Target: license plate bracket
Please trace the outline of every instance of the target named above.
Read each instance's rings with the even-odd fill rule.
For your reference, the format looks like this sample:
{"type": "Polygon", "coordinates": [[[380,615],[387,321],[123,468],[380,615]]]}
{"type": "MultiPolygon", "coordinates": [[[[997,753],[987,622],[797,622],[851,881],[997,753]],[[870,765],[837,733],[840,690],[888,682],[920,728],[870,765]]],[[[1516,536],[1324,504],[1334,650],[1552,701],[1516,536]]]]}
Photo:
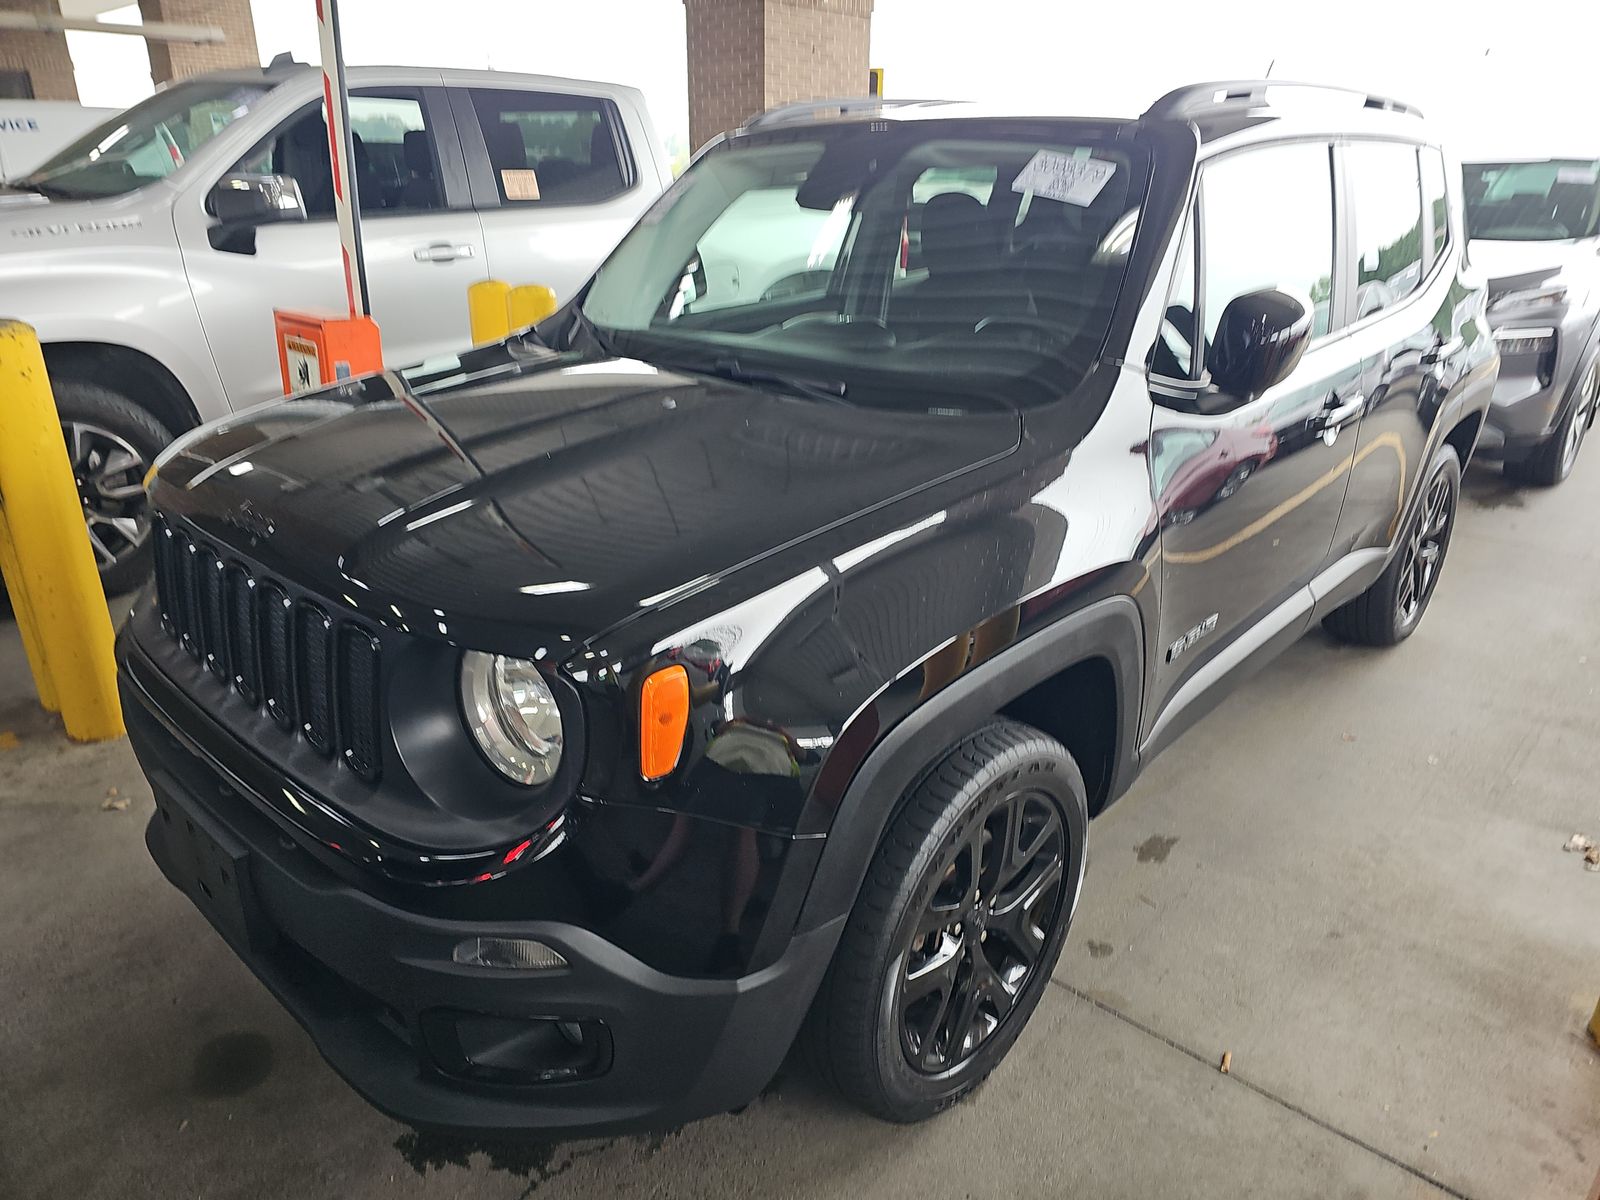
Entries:
{"type": "Polygon", "coordinates": [[[268,941],[251,886],[248,850],[229,832],[197,808],[158,794],[157,808],[168,835],[174,863],[181,876],[184,891],[226,938],[241,947],[263,949],[268,941]]]}

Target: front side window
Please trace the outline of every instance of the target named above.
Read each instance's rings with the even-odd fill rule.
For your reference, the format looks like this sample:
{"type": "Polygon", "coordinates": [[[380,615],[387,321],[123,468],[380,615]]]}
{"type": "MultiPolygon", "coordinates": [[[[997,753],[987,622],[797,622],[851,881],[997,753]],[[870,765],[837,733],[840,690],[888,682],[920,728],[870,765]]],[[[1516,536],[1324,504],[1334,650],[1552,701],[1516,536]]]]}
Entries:
{"type": "Polygon", "coordinates": [[[951,410],[1048,401],[1070,390],[1096,358],[1118,299],[1149,170],[1143,149],[1086,123],[1057,123],[1025,137],[1003,122],[929,122],[745,135],[706,153],[648,212],[597,273],[582,307],[583,317],[621,353],[693,370],[804,379],[849,402],[951,410]]]}
{"type": "Polygon", "coordinates": [[[1585,238],[1600,232],[1600,161],[1589,159],[1552,159],[1522,162],[1484,162],[1467,164],[1464,169],[1464,194],[1468,237],[1492,240],[1537,241],[1585,238]]]}
{"type": "Polygon", "coordinates": [[[495,89],[472,89],[469,94],[478,118],[500,199],[504,204],[592,204],[623,192],[632,179],[632,167],[611,102],[587,97],[495,89]]]}
{"type": "Polygon", "coordinates": [[[106,121],[52,156],[19,183],[62,199],[91,199],[126,194],[177,171],[199,148],[244,115],[271,90],[268,84],[197,81],[175,85],[106,121]]]}
{"type": "Polygon", "coordinates": [[[1309,142],[1276,145],[1229,155],[1206,165],[1202,176],[1201,217],[1204,290],[1201,299],[1205,349],[1210,346],[1225,308],[1232,299],[1255,291],[1276,289],[1295,295],[1313,309],[1313,336],[1330,331],[1334,253],[1334,212],[1330,145],[1309,142]]]}
{"type": "Polygon", "coordinates": [[[1355,221],[1357,264],[1356,293],[1356,315],[1359,319],[1395,304],[1419,287],[1422,279],[1422,207],[1416,146],[1398,143],[1357,143],[1347,146],[1345,160],[1349,193],[1355,221]]]}
{"type": "MultiPolygon", "coordinates": [[[[365,91],[349,97],[349,123],[359,206],[362,217],[435,210],[445,206],[438,171],[438,154],[420,97],[408,88],[382,94],[365,91]]],[[[335,214],[334,189],[325,106],[320,104],[302,110],[235,165],[238,172],[285,175],[296,179],[308,219],[328,219],[335,214]]]]}

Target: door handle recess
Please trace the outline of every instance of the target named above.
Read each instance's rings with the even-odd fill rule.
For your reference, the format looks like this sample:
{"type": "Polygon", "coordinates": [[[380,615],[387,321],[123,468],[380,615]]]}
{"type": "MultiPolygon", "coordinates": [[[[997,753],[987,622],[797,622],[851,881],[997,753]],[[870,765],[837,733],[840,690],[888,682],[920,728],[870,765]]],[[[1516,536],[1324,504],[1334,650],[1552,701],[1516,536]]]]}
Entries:
{"type": "Polygon", "coordinates": [[[414,249],[414,258],[420,262],[450,262],[460,258],[471,258],[475,256],[475,247],[471,244],[456,244],[445,242],[436,242],[414,249]]]}

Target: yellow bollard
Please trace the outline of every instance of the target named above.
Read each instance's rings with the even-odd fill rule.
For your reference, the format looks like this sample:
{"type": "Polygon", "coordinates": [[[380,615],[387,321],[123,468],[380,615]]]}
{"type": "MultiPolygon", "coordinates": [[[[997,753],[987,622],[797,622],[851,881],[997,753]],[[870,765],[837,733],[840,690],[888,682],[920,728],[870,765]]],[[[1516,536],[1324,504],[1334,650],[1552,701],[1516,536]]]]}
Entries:
{"type": "Polygon", "coordinates": [[[90,545],[39,343],[32,328],[18,321],[0,320],[0,525],[0,567],[17,616],[42,703],[60,711],[69,736],[80,741],[118,737],[125,731],[117,695],[112,624],[90,545]]]}
{"type": "Polygon", "coordinates": [[[472,283],[468,289],[469,321],[472,341],[475,346],[502,340],[510,333],[509,308],[510,285],[502,280],[488,279],[472,283]]]}
{"type": "Polygon", "coordinates": [[[1588,1025],[1588,1032],[1598,1047],[1600,1047],[1600,1002],[1598,1002],[1588,1025]]]}
{"type": "Polygon", "coordinates": [[[545,285],[525,285],[511,288],[508,299],[509,327],[514,330],[525,329],[536,324],[557,311],[559,305],[555,291],[545,285]]]}

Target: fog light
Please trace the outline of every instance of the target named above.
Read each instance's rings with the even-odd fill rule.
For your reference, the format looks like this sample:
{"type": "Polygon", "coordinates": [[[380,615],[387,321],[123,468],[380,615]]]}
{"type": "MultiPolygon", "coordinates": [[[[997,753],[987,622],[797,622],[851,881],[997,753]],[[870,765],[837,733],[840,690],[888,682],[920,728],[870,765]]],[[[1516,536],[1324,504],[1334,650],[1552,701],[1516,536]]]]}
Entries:
{"type": "Polygon", "coordinates": [[[463,940],[455,946],[452,957],[455,963],[469,966],[516,970],[548,970],[567,966],[567,961],[559,952],[540,942],[528,939],[489,937],[477,937],[463,940]]]}

